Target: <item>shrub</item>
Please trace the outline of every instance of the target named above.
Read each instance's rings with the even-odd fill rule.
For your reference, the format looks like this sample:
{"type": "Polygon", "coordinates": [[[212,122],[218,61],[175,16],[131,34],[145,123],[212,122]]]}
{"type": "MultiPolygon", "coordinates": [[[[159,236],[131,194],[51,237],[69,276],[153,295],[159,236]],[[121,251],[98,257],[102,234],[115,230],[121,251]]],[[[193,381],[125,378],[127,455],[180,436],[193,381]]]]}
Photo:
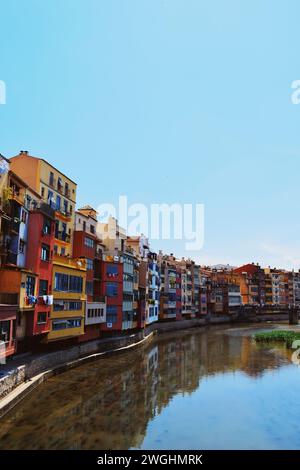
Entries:
{"type": "Polygon", "coordinates": [[[257,333],[254,336],[255,341],[260,342],[264,342],[268,343],[273,342],[285,342],[287,347],[291,348],[292,345],[295,340],[300,340],[300,332],[298,333],[293,331],[281,330],[275,330],[273,331],[257,333]]]}

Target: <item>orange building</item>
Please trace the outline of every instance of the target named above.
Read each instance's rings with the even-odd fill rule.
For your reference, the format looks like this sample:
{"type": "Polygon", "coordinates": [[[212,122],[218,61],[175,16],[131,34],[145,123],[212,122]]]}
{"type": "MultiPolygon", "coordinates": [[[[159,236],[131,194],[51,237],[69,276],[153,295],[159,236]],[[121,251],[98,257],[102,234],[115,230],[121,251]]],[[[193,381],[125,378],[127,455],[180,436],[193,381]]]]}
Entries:
{"type": "Polygon", "coordinates": [[[27,151],[21,151],[19,155],[10,159],[10,168],[34,190],[40,195],[43,200],[55,210],[55,233],[54,252],[63,256],[67,255],[72,256],[72,241],[74,225],[74,217],[76,201],[76,189],[77,185],[68,177],[54,167],[45,160],[41,158],[30,156],[27,151]]]}

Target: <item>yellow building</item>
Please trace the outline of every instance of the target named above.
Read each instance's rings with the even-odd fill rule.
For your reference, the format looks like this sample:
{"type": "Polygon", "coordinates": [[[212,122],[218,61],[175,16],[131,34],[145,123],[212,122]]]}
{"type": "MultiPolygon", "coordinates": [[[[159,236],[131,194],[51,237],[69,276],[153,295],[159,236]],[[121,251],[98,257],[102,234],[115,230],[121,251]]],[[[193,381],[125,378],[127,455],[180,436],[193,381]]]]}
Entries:
{"type": "Polygon", "coordinates": [[[50,330],[46,341],[63,340],[84,334],[84,324],[86,301],[86,260],[83,258],[73,259],[57,255],[54,255],[53,264],[53,304],[51,308],[50,323],[50,330]]]}
{"type": "Polygon", "coordinates": [[[72,241],[76,200],[76,183],[43,159],[31,156],[25,151],[21,151],[19,155],[10,159],[10,168],[34,190],[41,196],[43,200],[55,210],[55,239],[54,252],[61,255],[68,255],[72,256],[72,241]]]}

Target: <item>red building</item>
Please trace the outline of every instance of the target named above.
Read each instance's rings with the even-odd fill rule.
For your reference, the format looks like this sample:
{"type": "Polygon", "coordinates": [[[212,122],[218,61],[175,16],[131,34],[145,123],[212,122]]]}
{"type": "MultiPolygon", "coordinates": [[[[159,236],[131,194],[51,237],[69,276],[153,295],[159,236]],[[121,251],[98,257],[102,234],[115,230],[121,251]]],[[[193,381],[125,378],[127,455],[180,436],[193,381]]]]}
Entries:
{"type": "Polygon", "coordinates": [[[100,336],[101,329],[106,320],[106,308],[105,293],[101,283],[101,277],[102,255],[103,247],[100,240],[97,236],[96,230],[97,226],[97,213],[91,206],[85,206],[75,212],[75,228],[73,236],[73,256],[76,258],[86,258],[87,263],[86,282],[86,291],[87,297],[85,321],[85,334],[79,338],[79,342],[94,339],[100,336]]]}
{"type": "Polygon", "coordinates": [[[120,260],[119,256],[115,256],[103,255],[103,259],[101,263],[101,295],[106,297],[106,322],[101,325],[101,330],[106,331],[122,331],[122,322],[123,314],[122,316],[123,296],[123,265],[120,260]]]}
{"type": "Polygon", "coordinates": [[[52,291],[53,257],[55,224],[54,217],[54,210],[48,205],[44,203],[40,203],[38,207],[30,211],[29,215],[28,234],[29,241],[27,250],[26,265],[33,273],[37,274],[37,301],[34,309],[26,314],[26,336],[31,339],[31,343],[36,344],[42,339],[44,335],[50,331],[50,312],[53,301],[52,291]]]}

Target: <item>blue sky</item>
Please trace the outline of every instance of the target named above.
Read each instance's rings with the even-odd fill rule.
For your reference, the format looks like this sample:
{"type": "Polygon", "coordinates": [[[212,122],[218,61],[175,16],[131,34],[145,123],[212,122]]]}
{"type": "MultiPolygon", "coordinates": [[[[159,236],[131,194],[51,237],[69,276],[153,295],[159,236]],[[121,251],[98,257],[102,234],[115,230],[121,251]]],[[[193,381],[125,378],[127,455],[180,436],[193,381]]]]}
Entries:
{"type": "Polygon", "coordinates": [[[0,108],[0,152],[9,158],[23,149],[43,157],[66,173],[78,183],[78,203],[97,206],[104,202],[117,202],[118,195],[127,195],[130,203],[205,203],[205,245],[199,253],[186,253],[182,241],[154,242],[152,248],[175,252],[178,256],[191,255],[202,263],[225,263],[238,264],[255,261],[267,265],[300,268],[299,213],[300,106],[291,103],[291,82],[300,78],[299,31],[299,1],[239,0],[50,0],[1,0],[0,80],[6,81],[8,103],[0,108]]]}

